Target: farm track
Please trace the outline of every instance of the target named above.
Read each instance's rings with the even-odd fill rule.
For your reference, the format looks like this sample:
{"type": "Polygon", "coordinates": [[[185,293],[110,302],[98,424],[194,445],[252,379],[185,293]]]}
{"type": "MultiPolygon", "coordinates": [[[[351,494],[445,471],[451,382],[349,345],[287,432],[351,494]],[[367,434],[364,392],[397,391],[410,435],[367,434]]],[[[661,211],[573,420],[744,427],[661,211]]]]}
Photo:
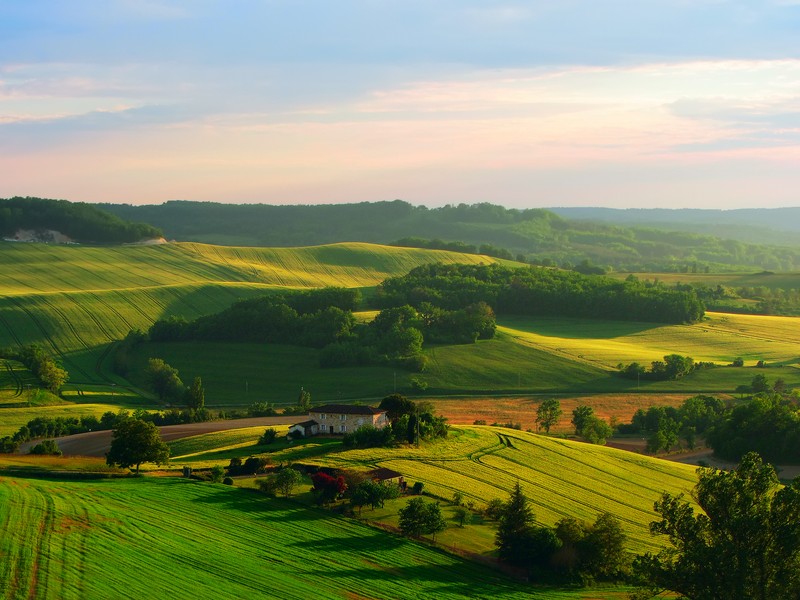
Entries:
{"type": "Polygon", "coordinates": [[[20,378],[9,361],[5,361],[5,366],[11,377],[14,382],[15,388],[13,396],[10,398],[17,398],[21,396],[23,391],[23,386],[22,382],[20,378]]]}

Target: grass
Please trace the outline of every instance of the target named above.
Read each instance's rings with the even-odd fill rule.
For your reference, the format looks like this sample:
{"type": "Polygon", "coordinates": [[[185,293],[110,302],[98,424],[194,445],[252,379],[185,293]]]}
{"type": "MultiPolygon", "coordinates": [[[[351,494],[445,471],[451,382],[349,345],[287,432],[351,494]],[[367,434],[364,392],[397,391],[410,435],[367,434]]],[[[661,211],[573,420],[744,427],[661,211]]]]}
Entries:
{"type": "Polygon", "coordinates": [[[249,449],[251,454],[255,452],[265,452],[285,445],[285,437],[288,432],[288,426],[275,425],[271,426],[277,433],[275,441],[269,445],[261,446],[257,443],[267,427],[261,426],[227,430],[198,435],[179,439],[168,443],[171,458],[180,459],[197,457],[212,452],[224,452],[230,450],[249,449]]]}
{"type": "MultiPolygon", "coordinates": [[[[542,589],[517,583],[480,565],[325,512],[278,499],[269,499],[248,490],[171,478],[107,480],[92,482],[48,481],[0,477],[0,520],[5,524],[0,535],[0,597],[8,599],[151,597],[154,590],[165,597],[198,599],[227,597],[334,598],[560,598],[603,597],[594,591],[542,589]]],[[[612,592],[605,597],[620,597],[612,592]]]]}
{"type": "MultiPolygon", "coordinates": [[[[800,272],[780,272],[776,273],[761,271],[763,272],[731,273],[713,273],[709,274],[691,273],[633,273],[638,279],[645,281],[658,281],[668,284],[682,283],[703,284],[713,287],[720,285],[737,288],[744,287],[766,287],[772,289],[800,289],[800,272]]],[[[624,279],[630,275],[625,272],[609,273],[609,276],[619,279],[624,279]]]]}
{"type": "MultiPolygon", "coordinates": [[[[456,490],[462,492],[465,499],[483,505],[493,498],[506,499],[517,480],[530,500],[539,522],[550,527],[561,517],[573,517],[592,522],[600,512],[607,511],[619,518],[629,539],[628,547],[635,552],[658,550],[660,544],[650,535],[647,524],[656,517],[652,505],[663,492],[688,493],[696,482],[695,468],[689,466],[604,447],[507,429],[477,426],[454,428],[448,439],[424,444],[419,448],[348,450],[331,451],[316,458],[306,458],[304,462],[341,468],[367,469],[382,466],[401,472],[410,485],[417,481],[424,482],[424,490],[448,501],[456,490]]],[[[288,450],[276,454],[273,460],[299,460],[288,450]]]]}

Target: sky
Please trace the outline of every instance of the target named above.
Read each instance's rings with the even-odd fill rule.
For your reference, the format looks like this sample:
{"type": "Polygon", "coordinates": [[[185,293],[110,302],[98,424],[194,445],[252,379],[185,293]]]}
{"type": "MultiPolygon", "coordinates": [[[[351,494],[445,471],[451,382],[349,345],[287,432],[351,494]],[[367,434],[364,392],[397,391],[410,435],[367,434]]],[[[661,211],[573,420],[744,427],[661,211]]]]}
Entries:
{"type": "Polygon", "coordinates": [[[742,208],[800,206],[800,0],[553,0],[549,1],[397,0],[18,0],[0,0],[0,197],[33,196],[91,202],[151,204],[177,199],[241,203],[314,204],[401,199],[430,206],[458,203],[489,202],[515,208],[562,206],[742,208]]]}

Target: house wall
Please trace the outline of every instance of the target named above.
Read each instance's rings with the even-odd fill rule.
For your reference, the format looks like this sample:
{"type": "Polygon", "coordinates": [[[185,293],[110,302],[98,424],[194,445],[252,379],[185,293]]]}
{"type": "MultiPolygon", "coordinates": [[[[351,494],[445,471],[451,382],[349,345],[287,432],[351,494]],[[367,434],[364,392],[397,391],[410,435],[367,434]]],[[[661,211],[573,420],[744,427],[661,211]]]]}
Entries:
{"type": "Polygon", "coordinates": [[[365,425],[372,425],[376,427],[381,428],[388,424],[385,413],[381,413],[376,415],[348,415],[336,413],[326,413],[312,412],[308,415],[320,425],[320,433],[331,433],[330,427],[334,426],[333,433],[337,434],[350,433],[365,425]]]}

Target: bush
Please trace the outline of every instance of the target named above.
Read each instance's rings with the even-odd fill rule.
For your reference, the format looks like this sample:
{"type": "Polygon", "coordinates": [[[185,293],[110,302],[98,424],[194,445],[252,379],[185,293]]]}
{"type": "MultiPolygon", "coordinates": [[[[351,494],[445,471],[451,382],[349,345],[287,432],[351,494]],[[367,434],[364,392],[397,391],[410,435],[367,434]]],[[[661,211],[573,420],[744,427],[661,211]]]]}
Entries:
{"type": "Polygon", "coordinates": [[[424,486],[424,483],[420,482],[415,482],[412,487],[412,490],[413,494],[417,495],[421,494],[424,486]]]}
{"type": "Polygon", "coordinates": [[[47,455],[62,456],[63,454],[55,441],[56,440],[44,440],[31,448],[28,454],[39,455],[47,455]]]}
{"type": "Polygon", "coordinates": [[[234,480],[230,477],[225,477],[222,482],[223,484],[232,486],[234,484],[234,480]]]}
{"type": "Polygon", "coordinates": [[[425,392],[428,388],[428,384],[427,382],[416,377],[410,379],[412,390],[416,392],[425,392]]]}
{"type": "Polygon", "coordinates": [[[264,434],[260,438],[258,442],[259,445],[269,445],[273,443],[277,435],[277,431],[273,428],[269,428],[265,429],[264,434]]]}
{"type": "Polygon", "coordinates": [[[214,483],[218,483],[222,481],[224,474],[224,468],[220,465],[215,465],[210,472],[210,480],[214,483]]]}

